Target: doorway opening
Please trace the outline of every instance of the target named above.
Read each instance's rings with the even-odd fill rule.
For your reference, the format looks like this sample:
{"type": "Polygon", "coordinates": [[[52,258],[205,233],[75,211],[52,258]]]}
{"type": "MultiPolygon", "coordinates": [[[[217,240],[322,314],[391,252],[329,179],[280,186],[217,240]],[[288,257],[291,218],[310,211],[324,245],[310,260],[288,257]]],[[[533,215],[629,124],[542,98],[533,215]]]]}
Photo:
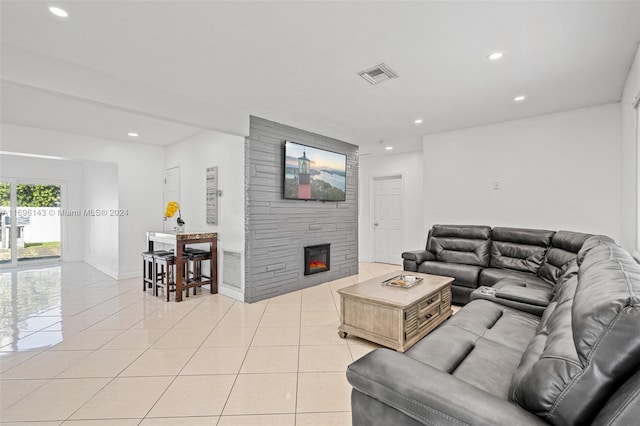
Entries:
{"type": "Polygon", "coordinates": [[[61,197],[62,185],[55,183],[38,183],[5,179],[0,182],[0,264],[8,266],[18,266],[28,263],[38,263],[61,260],[62,256],[61,225],[61,197]]]}

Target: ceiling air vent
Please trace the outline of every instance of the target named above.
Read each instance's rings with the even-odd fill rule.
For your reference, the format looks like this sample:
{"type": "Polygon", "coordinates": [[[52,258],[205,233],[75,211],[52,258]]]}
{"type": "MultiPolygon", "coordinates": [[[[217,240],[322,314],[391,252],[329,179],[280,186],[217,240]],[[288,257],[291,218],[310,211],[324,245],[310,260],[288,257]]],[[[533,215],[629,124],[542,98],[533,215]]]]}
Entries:
{"type": "Polygon", "coordinates": [[[386,80],[399,77],[394,71],[389,68],[389,66],[383,63],[376,66],[360,72],[358,74],[363,78],[370,83],[374,85],[386,80]]]}

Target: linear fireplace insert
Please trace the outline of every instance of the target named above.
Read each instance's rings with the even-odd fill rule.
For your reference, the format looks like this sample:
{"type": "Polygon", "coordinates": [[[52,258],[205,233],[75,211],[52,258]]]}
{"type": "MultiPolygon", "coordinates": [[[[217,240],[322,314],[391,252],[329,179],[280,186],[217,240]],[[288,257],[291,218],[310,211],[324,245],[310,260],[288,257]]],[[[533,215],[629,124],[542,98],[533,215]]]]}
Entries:
{"type": "Polygon", "coordinates": [[[330,270],[330,244],[321,244],[323,245],[305,246],[304,249],[304,275],[309,275],[330,270]]]}

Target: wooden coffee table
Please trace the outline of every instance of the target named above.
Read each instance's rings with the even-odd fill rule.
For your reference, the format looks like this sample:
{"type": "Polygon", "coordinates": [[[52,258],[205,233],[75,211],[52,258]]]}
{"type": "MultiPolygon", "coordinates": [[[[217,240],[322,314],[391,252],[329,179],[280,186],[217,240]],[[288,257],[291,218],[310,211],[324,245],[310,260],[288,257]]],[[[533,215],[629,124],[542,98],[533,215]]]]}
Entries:
{"type": "Polygon", "coordinates": [[[402,271],[398,271],[338,290],[341,297],[341,324],[338,329],[340,337],[345,338],[348,333],[401,352],[404,352],[444,321],[451,316],[451,284],[455,278],[402,271]],[[383,285],[384,281],[404,273],[422,278],[422,282],[410,288],[402,288],[383,285]]]}

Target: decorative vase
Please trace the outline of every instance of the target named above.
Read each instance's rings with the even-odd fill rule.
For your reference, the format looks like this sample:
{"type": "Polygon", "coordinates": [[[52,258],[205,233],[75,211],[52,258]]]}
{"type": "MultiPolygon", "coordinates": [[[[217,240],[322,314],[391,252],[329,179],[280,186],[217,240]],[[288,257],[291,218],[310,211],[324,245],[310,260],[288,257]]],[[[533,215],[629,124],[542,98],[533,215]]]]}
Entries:
{"type": "Polygon", "coordinates": [[[181,217],[178,217],[176,221],[177,225],[176,228],[177,232],[184,232],[186,223],[184,221],[181,217]]]}

